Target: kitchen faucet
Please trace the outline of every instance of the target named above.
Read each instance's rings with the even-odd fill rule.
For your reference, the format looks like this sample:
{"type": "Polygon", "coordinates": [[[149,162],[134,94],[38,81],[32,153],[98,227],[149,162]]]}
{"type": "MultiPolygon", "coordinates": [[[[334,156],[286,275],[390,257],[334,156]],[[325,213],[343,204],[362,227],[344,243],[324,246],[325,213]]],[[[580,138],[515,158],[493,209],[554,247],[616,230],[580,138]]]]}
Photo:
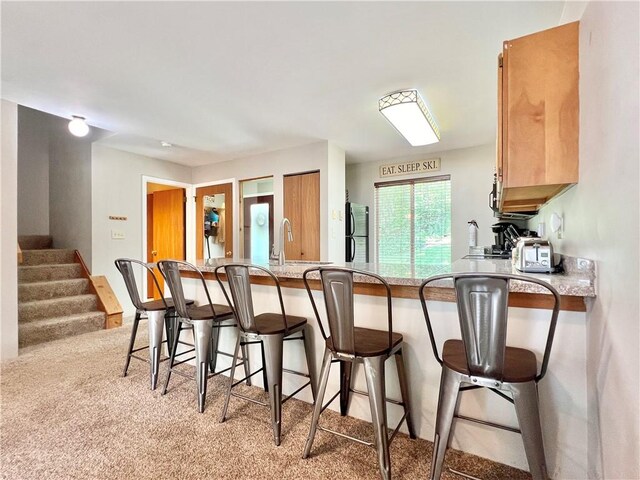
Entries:
{"type": "Polygon", "coordinates": [[[288,241],[291,242],[293,241],[293,236],[291,228],[291,224],[288,218],[284,217],[281,222],[280,226],[279,235],[279,246],[280,252],[279,250],[277,261],[278,259],[278,265],[281,266],[285,264],[284,239],[284,232],[285,224],[288,226],[287,231],[288,241]]]}

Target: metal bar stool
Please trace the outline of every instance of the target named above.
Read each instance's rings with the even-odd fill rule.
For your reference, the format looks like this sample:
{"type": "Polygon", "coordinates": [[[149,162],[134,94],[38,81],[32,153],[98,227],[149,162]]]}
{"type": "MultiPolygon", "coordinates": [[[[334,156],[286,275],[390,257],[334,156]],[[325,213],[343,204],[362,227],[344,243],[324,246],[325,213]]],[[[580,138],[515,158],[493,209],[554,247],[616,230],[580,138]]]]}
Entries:
{"type": "MultiPolygon", "coordinates": [[[[162,343],[167,343],[167,348],[170,356],[173,342],[174,325],[176,314],[172,300],[168,298],[144,302],[141,301],[138,288],[133,269],[133,264],[140,265],[149,272],[159,292],[160,287],[152,269],[148,264],[134,259],[120,258],[115,261],[115,266],[122,275],[131,300],[136,309],[126,360],[122,376],[126,377],[131,358],[135,358],[150,363],[151,390],[155,390],[158,378],[160,362],[168,358],[161,359],[161,351],[162,343]],[[140,320],[148,318],[148,328],[149,342],[147,346],[134,349],[137,332],[140,320]],[[149,360],[145,359],[135,354],[144,349],[149,349],[149,360]],[[167,336],[167,340],[163,342],[163,320],[165,325],[167,336]]],[[[193,304],[193,300],[187,300],[187,304],[193,304]]]]}
{"type": "Polygon", "coordinates": [[[215,274],[229,304],[234,310],[240,331],[234,354],[234,363],[230,375],[229,383],[220,422],[225,421],[230,398],[232,396],[270,407],[273,435],[276,446],[281,444],[281,418],[282,404],[310,385],[314,401],[316,397],[316,379],[311,346],[306,318],[286,314],[282,297],[280,283],[275,275],[267,269],[256,265],[242,264],[235,263],[218,266],[215,270],[215,274]],[[282,313],[263,313],[255,316],[251,288],[250,269],[260,270],[274,281],[282,313]],[[240,348],[250,344],[261,344],[263,367],[249,374],[245,369],[245,379],[234,381],[235,363],[240,348]],[[283,368],[283,349],[284,341],[303,340],[309,374],[307,374],[283,368]],[[232,392],[233,388],[245,380],[262,371],[265,388],[269,396],[269,405],[238,393],[232,392]],[[308,378],[310,380],[284,399],[282,393],[282,379],[283,371],[308,378]],[[233,301],[229,297],[218,273],[223,268],[233,301]],[[297,332],[301,335],[293,337],[297,332]]]}
{"type": "MultiPolygon", "coordinates": [[[[316,267],[304,271],[303,278],[320,330],[325,340],[325,350],[317,398],[315,402],[311,426],[303,454],[303,459],[309,456],[317,429],[325,431],[373,447],[377,449],[380,474],[383,479],[391,479],[391,468],[389,446],[405,419],[411,439],[416,438],[410,411],[408,387],[402,353],[403,335],[393,332],[391,291],[387,282],[380,276],[365,271],[334,267],[316,267]],[[318,426],[319,416],[340,393],[344,391],[366,395],[369,399],[375,436],[374,442],[368,442],[318,426]],[[386,290],[388,327],[387,331],[356,327],[354,309],[354,273],[377,280],[386,290]],[[341,389],[324,405],[322,404],[332,363],[348,361],[352,368],[356,362],[363,362],[368,392],[362,392],[351,388],[350,384],[342,382],[341,389]],[[387,400],[385,390],[385,361],[395,355],[402,400],[387,400]],[[326,307],[330,335],[327,336],[309,285],[308,277],[311,272],[318,272],[326,307]],[[402,406],[405,413],[390,437],[388,432],[386,401],[402,406]]],[[[352,369],[344,366],[343,373],[352,369]]]]}
{"type": "Polygon", "coordinates": [[[547,479],[548,475],[544,451],[538,401],[537,385],[546,373],[560,306],[560,297],[557,291],[547,283],[532,277],[474,272],[434,276],[424,281],[420,289],[420,298],[434,355],[442,369],[430,479],[440,479],[445,453],[450,435],[453,418],[468,420],[515,432],[521,433],[530,470],[534,480],[547,479]],[[536,356],[531,350],[506,346],[509,286],[512,280],[541,286],[550,292],[554,301],[541,367],[538,373],[536,356]],[[462,340],[449,339],[444,342],[440,358],[425,299],[425,287],[433,282],[453,279],[462,340]],[[514,404],[520,429],[505,426],[457,414],[456,409],[459,392],[486,387],[500,397],[514,404]]]}
{"type": "MultiPolygon", "coordinates": [[[[213,304],[202,272],[193,265],[184,261],[172,260],[163,260],[157,264],[169,287],[177,313],[179,323],[175,337],[166,378],[162,394],[166,394],[172,372],[188,378],[194,378],[175,369],[174,367],[196,359],[195,376],[198,395],[198,409],[201,414],[204,410],[208,379],[225,372],[236,369],[237,354],[233,358],[232,366],[219,371],[208,372],[212,365],[211,357],[221,355],[232,357],[231,354],[218,350],[217,341],[220,327],[236,327],[233,311],[226,305],[213,304]],[[208,303],[198,306],[189,306],[185,300],[180,267],[194,272],[200,280],[205,293],[208,303]],[[180,341],[180,333],[190,325],[193,329],[194,345],[180,341]],[[180,354],[176,354],[179,343],[193,346],[193,350],[189,350],[180,354]],[[175,362],[176,356],[195,351],[195,356],[175,362]],[[226,321],[232,321],[232,323],[222,324],[226,321]],[[211,342],[215,337],[215,343],[211,342]]],[[[246,372],[248,362],[248,357],[245,350],[242,361],[246,372]]]]}

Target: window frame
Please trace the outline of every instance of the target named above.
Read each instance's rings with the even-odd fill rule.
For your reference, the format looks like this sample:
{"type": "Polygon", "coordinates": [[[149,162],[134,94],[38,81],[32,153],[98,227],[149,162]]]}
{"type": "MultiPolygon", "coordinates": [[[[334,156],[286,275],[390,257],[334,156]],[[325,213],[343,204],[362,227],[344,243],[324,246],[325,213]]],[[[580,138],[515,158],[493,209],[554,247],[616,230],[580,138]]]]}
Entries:
{"type": "Polygon", "coordinates": [[[411,217],[410,228],[410,264],[415,266],[415,185],[423,183],[432,183],[444,181],[449,181],[449,187],[451,188],[451,174],[445,174],[439,175],[397,180],[374,182],[375,224],[375,248],[376,262],[381,263],[379,248],[380,247],[379,236],[379,226],[380,214],[378,189],[392,186],[411,185],[410,192],[410,213],[411,217]]]}

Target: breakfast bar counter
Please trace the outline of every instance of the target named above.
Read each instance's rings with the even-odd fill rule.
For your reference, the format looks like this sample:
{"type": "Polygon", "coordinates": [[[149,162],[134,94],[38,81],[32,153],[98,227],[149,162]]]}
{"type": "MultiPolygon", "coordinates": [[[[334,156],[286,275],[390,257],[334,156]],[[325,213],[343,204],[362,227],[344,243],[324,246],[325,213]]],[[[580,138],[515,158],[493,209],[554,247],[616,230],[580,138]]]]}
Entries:
{"type": "MultiPolygon", "coordinates": [[[[547,375],[538,385],[545,447],[550,476],[554,478],[587,478],[587,439],[586,312],[596,294],[593,262],[582,259],[564,258],[565,274],[525,274],[548,282],[561,294],[561,308],[547,375]]],[[[419,437],[432,440],[441,370],[433,355],[418,294],[420,283],[430,276],[455,272],[476,272],[519,273],[512,268],[510,259],[461,259],[449,265],[419,266],[333,263],[325,266],[349,267],[378,274],[390,284],[393,298],[393,331],[403,335],[405,344],[404,353],[416,432],[419,437]]],[[[510,284],[508,344],[531,349],[541,363],[551,313],[552,297],[543,289],[527,287],[517,280],[510,284]]],[[[451,439],[452,447],[522,469],[529,470],[520,435],[457,419],[451,439]]],[[[286,313],[307,318],[311,327],[318,372],[324,346],[302,278],[303,272],[319,263],[292,261],[282,266],[264,265],[280,280],[286,313]]],[[[459,338],[458,316],[451,282],[443,282],[427,288],[426,295],[437,341],[441,344],[448,338],[459,338]]],[[[383,330],[387,328],[385,288],[355,275],[355,313],[357,326],[383,330]]],[[[496,403],[493,393],[480,389],[461,394],[458,413],[517,428],[515,412],[507,402],[496,403]]],[[[256,269],[252,278],[255,313],[278,312],[280,308],[272,279],[256,269]]],[[[220,259],[198,262],[197,266],[203,271],[213,303],[226,303],[213,272],[217,266],[232,262],[249,263],[240,259],[220,259]]],[[[305,371],[305,357],[300,342],[289,342],[285,349],[285,368],[305,371]]],[[[184,271],[185,295],[205,304],[206,297],[194,273],[184,271]]],[[[368,399],[354,394],[348,415],[370,421],[368,399]]],[[[388,398],[398,399],[400,394],[395,373],[388,371],[386,388],[388,398]]],[[[220,335],[220,348],[225,351],[233,351],[236,335],[228,329],[220,335]]],[[[317,277],[310,276],[310,287],[324,319],[324,305],[317,277]]],[[[339,369],[333,369],[329,378],[327,398],[340,389],[339,369]]],[[[389,404],[388,411],[389,425],[395,425],[402,416],[402,408],[389,404]]],[[[288,395],[298,387],[298,379],[285,375],[283,382],[283,393],[288,395]]],[[[358,366],[355,373],[354,389],[366,390],[363,373],[358,366]]],[[[252,369],[259,368],[261,351],[257,345],[250,352],[252,369]]],[[[311,403],[311,394],[304,390],[298,398],[311,403]]],[[[339,404],[336,399],[329,408],[339,411],[339,404]]],[[[386,368],[395,370],[394,361],[386,368]]],[[[310,422],[310,418],[300,418],[301,422],[310,422]]]]}

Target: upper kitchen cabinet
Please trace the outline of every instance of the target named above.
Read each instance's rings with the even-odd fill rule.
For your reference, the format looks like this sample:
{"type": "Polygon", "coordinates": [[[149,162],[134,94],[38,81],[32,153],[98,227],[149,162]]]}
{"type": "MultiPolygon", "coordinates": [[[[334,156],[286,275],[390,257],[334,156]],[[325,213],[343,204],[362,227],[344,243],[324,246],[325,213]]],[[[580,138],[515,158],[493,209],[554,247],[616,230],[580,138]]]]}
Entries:
{"type": "Polygon", "coordinates": [[[285,176],[283,182],[284,217],[290,219],[293,237],[292,243],[285,240],[285,256],[287,260],[320,260],[320,171],[285,176]]]}
{"type": "Polygon", "coordinates": [[[578,87],[579,74],[578,43],[579,22],[575,22],[505,42],[499,62],[498,87],[498,141],[497,174],[501,183],[500,208],[501,212],[521,212],[536,211],[550,199],[578,181],[579,92],[578,87]]]}

